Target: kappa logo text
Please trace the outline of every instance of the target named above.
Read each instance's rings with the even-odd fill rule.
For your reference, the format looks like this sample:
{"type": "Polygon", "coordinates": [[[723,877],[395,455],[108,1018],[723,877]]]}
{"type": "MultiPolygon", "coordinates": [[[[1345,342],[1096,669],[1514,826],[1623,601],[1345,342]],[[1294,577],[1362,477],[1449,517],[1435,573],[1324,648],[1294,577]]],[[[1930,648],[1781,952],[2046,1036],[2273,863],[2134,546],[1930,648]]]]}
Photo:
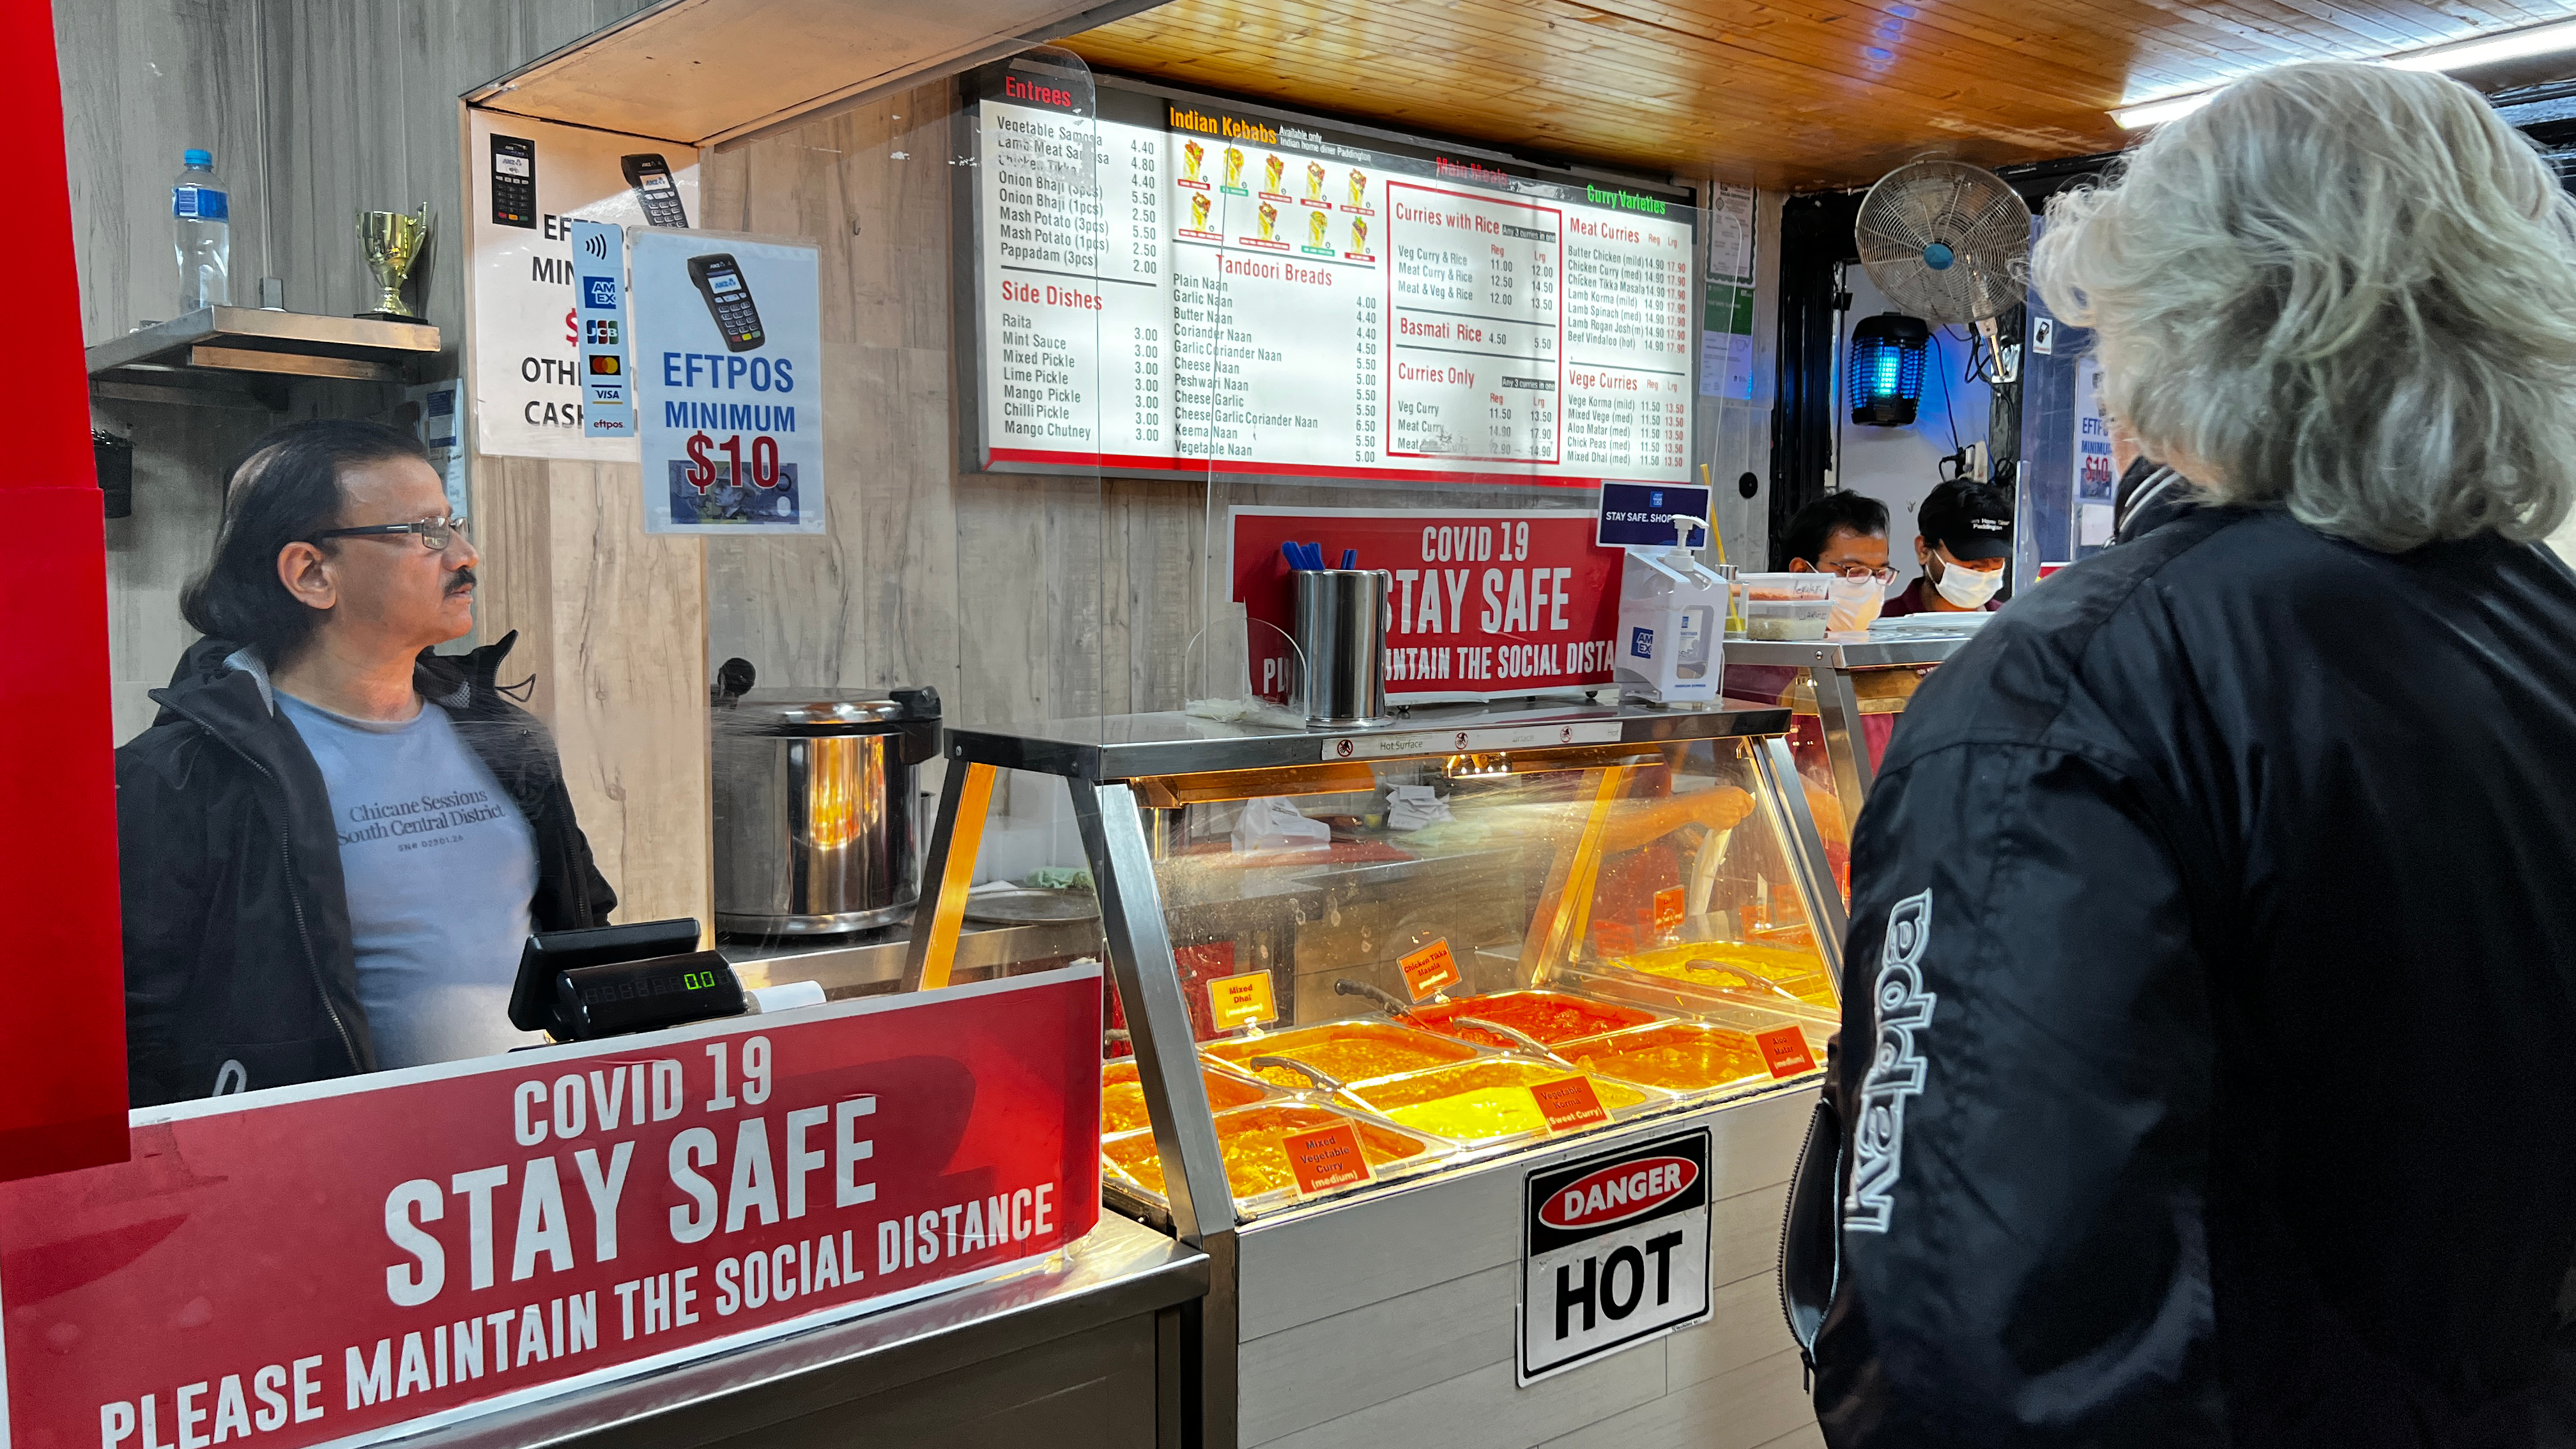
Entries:
{"type": "Polygon", "coordinates": [[[1892,1212],[1892,1194],[1901,1177],[1904,1116],[1907,1099],[1925,1091],[1929,1065],[1919,1049],[1918,1034],[1928,1029],[1938,997],[1922,989],[1919,964],[1928,944],[1932,899],[1928,890],[1891,907],[1882,953],[1881,968],[1872,993],[1877,1025],[1874,1054],[1862,1088],[1849,1191],[1843,1205],[1843,1227],[1848,1231],[1887,1232],[1892,1212]]]}

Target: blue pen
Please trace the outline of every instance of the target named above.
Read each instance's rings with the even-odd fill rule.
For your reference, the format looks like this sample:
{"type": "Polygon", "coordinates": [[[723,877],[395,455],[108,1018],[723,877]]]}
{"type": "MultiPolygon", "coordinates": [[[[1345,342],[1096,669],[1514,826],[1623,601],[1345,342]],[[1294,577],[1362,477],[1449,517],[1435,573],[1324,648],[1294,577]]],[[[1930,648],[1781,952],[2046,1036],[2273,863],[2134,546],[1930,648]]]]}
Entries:
{"type": "Polygon", "coordinates": [[[1343,552],[1340,565],[1340,569],[1349,570],[1356,569],[1357,565],[1356,549],[1346,548],[1343,552]]]}

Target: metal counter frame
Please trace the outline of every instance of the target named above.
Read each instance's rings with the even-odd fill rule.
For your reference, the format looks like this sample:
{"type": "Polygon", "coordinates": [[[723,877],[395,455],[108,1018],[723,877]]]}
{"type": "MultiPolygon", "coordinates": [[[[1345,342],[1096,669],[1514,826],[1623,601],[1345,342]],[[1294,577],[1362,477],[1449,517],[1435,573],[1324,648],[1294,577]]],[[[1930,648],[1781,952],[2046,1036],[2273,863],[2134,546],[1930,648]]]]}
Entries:
{"type": "Polygon", "coordinates": [[[1877,773],[1859,726],[1863,710],[1853,676],[1870,671],[1937,666],[1976,636],[1971,630],[1951,634],[1908,634],[1902,637],[1792,642],[1728,639],[1722,647],[1725,663],[1805,671],[1812,683],[1821,728],[1837,794],[1843,802],[1846,822],[1855,821],[1877,773]]]}
{"type": "Polygon", "coordinates": [[[1709,709],[1590,706],[1421,708],[1393,726],[1363,731],[1311,731],[1223,723],[1175,712],[1051,722],[1022,728],[950,729],[944,747],[948,765],[902,981],[906,990],[945,986],[958,968],[959,926],[997,770],[1010,768],[1065,778],[1102,908],[1101,929],[1128,1021],[1176,1237],[1208,1258],[1211,1282],[1205,1300],[1182,1311],[1186,1345],[1198,1348],[1196,1378],[1183,1391],[1193,1444],[1229,1449],[1238,1442],[1239,1226],[1211,1111],[1196,1081],[1195,1046],[1136,781],[1156,776],[1213,774],[1514,751],[1569,768],[1615,762],[1640,748],[1697,740],[1762,737],[1752,754],[1766,801],[1785,840],[1828,968],[1839,982],[1845,905],[1833,883],[1787,747],[1788,709],[1731,702],[1709,709]]]}

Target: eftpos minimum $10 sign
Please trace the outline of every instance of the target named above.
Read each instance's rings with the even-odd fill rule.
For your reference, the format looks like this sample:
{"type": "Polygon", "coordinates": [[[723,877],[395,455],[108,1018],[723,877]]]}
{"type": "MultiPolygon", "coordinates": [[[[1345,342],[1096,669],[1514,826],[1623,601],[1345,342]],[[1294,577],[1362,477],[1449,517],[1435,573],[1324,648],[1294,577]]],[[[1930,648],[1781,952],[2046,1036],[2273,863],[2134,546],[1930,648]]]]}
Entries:
{"type": "Polygon", "coordinates": [[[647,229],[634,235],[631,305],[647,532],[680,534],[819,533],[824,529],[818,257],[813,246],[699,231],[647,229]]]}

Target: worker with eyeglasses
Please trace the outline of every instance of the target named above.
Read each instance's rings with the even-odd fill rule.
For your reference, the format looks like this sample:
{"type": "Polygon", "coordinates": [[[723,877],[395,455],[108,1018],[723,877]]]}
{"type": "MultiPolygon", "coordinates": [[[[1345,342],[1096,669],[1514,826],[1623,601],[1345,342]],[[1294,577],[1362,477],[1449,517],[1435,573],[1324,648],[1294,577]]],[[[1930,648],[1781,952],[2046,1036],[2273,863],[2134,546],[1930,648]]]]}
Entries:
{"type": "Polygon", "coordinates": [[[185,622],[205,636],[187,650],[148,730],[116,751],[131,1100],[143,1105],[492,1054],[540,1039],[511,1028],[505,1006],[525,939],[533,932],[605,924],[616,901],[578,826],[554,746],[538,722],[503,694],[497,675],[512,638],[454,657],[431,652],[470,631],[478,554],[418,442],[380,424],[325,419],[272,432],[233,474],[210,565],[181,595],[185,622]]]}

